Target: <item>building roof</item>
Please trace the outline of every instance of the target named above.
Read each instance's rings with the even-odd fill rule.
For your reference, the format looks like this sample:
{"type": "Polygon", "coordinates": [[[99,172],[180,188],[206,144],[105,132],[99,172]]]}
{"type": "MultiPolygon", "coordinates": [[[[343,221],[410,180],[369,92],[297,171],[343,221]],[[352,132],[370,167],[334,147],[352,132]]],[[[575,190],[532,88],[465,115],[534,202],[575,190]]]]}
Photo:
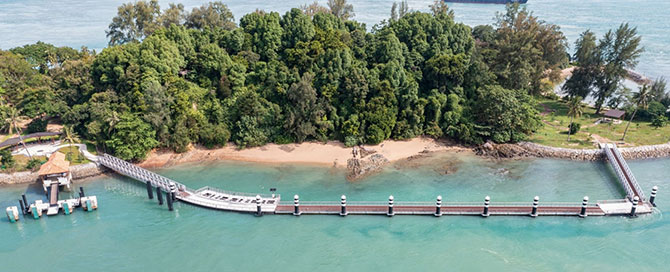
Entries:
{"type": "Polygon", "coordinates": [[[621,118],[625,113],[625,111],[618,110],[614,109],[613,109],[606,111],[604,114],[604,116],[614,118],[621,118]]]}
{"type": "MultiPolygon", "coordinates": [[[[40,132],[36,133],[32,133],[21,137],[24,139],[22,140],[26,140],[31,138],[35,138],[53,136],[59,135],[62,133],[58,132],[40,132]]],[[[19,137],[16,137],[8,139],[7,140],[1,143],[0,144],[0,148],[7,146],[11,146],[16,145],[20,143],[20,139],[19,137]]]]}
{"type": "Polygon", "coordinates": [[[40,167],[39,173],[37,174],[41,176],[53,174],[65,173],[69,172],[69,168],[70,162],[65,160],[65,155],[59,152],[55,152],[50,156],[48,161],[40,167]]]}

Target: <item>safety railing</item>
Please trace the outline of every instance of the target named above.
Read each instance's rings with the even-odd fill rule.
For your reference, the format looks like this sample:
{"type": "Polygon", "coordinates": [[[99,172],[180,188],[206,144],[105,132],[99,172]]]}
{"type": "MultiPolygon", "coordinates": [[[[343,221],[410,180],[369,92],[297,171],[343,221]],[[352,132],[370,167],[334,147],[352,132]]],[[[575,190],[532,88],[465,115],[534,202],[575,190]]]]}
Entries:
{"type": "Polygon", "coordinates": [[[640,187],[639,184],[636,179],[625,160],[620,152],[617,148],[613,148],[614,152],[614,155],[618,158],[619,162],[621,165],[625,174],[629,177],[630,183],[634,186],[635,190],[639,195],[641,201],[644,201],[646,198],[643,191],[640,187]]]}
{"type": "MultiPolygon", "coordinates": [[[[210,191],[218,193],[223,194],[234,196],[252,197],[256,197],[258,195],[262,197],[263,198],[273,198],[273,196],[273,195],[269,194],[262,194],[248,193],[229,191],[224,190],[208,186],[205,186],[195,191],[196,194],[200,194],[205,191],[210,191]]],[[[279,194],[275,194],[274,198],[279,198],[279,194]]]]}
{"type": "Polygon", "coordinates": [[[622,170],[617,161],[617,159],[610,148],[608,147],[604,147],[606,155],[620,182],[624,188],[625,192],[626,192],[628,197],[633,198],[635,194],[629,184],[622,170]]]}

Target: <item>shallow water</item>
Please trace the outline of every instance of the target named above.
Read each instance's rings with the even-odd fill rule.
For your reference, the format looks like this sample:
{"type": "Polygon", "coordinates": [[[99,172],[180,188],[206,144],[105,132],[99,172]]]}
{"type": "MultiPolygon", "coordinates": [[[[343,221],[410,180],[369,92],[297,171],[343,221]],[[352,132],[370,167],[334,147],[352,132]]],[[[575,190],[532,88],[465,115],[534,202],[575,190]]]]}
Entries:
{"type": "MultiPolygon", "coordinates": [[[[526,6],[543,20],[560,26],[572,45],[581,32],[590,28],[600,36],[610,29],[615,28],[622,22],[628,22],[637,27],[643,38],[642,44],[646,49],[636,70],[652,78],[670,74],[670,51],[666,49],[670,41],[670,21],[667,14],[670,9],[670,0],[530,0],[526,6]]],[[[86,46],[92,49],[100,49],[105,47],[107,43],[105,31],[116,11],[117,7],[128,0],[2,0],[0,4],[0,48],[7,49],[41,40],[50,43],[75,47],[86,46]]],[[[297,1],[281,0],[264,1],[254,0],[226,0],[225,2],[238,18],[257,9],[277,11],[283,14],[286,10],[314,1],[302,0],[297,1]]],[[[505,7],[501,5],[451,4],[457,20],[470,25],[491,24],[496,13],[505,7]]],[[[351,0],[355,10],[355,19],[367,24],[369,28],[390,16],[392,0],[351,0]]],[[[196,0],[159,0],[164,9],[172,2],[182,2],[187,10],[210,1],[196,0]]],[[[434,0],[407,0],[411,9],[427,11],[434,0]]]]}
{"type": "MultiPolygon", "coordinates": [[[[661,187],[657,202],[661,211],[634,219],[622,217],[541,217],[534,219],[523,217],[466,217],[398,216],[391,218],[380,216],[312,216],[268,215],[258,218],[252,215],[215,211],[177,203],[174,213],[148,199],[142,183],[119,177],[104,177],[77,184],[85,187],[87,194],[99,196],[100,210],[88,213],[78,210],[70,216],[62,215],[34,220],[29,218],[11,225],[4,216],[0,222],[0,258],[3,262],[2,271],[86,271],[228,271],[264,269],[287,270],[358,271],[379,270],[396,271],[436,269],[440,270],[545,271],[631,271],[663,271],[667,266],[666,253],[670,248],[670,220],[664,217],[670,209],[668,171],[670,160],[631,161],[630,166],[645,190],[655,184],[661,187]]],[[[594,199],[619,198],[624,194],[607,165],[601,162],[581,162],[541,159],[494,162],[468,155],[445,154],[390,166],[378,175],[354,183],[345,181],[343,171],[322,167],[225,162],[185,165],[156,171],[193,187],[212,185],[225,189],[252,192],[266,192],[273,186],[287,200],[298,192],[303,200],[338,200],[343,193],[351,200],[384,200],[392,193],[398,201],[432,201],[439,193],[448,201],[481,201],[486,194],[496,201],[530,201],[536,194],[544,201],[580,201],[585,194],[594,199]]],[[[27,190],[31,199],[42,197],[37,186],[0,187],[0,208],[15,204],[20,194],[27,190]]]]}

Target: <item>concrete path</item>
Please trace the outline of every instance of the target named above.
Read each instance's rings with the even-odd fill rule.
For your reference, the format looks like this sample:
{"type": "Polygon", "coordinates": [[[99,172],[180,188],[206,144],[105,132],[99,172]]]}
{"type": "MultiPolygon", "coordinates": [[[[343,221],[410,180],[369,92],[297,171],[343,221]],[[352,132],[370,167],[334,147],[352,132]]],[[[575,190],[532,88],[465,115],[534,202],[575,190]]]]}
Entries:
{"type": "Polygon", "coordinates": [[[40,144],[28,145],[27,147],[28,151],[27,152],[21,145],[18,150],[12,152],[12,155],[21,155],[28,156],[28,152],[29,151],[32,156],[45,156],[47,157],[51,154],[62,148],[70,146],[77,146],[81,154],[89,160],[94,162],[98,162],[98,157],[87,150],[87,145],[79,143],[75,144],[69,144],[61,145],[61,141],[56,141],[55,144],[47,143],[49,144],[40,144]]]}

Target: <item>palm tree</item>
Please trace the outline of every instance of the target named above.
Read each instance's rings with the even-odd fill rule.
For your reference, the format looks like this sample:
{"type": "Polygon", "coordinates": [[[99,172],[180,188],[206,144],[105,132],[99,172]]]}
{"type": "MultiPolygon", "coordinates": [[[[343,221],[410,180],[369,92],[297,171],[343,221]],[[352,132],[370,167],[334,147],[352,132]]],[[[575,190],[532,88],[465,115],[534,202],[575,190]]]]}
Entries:
{"type": "Polygon", "coordinates": [[[571,117],[569,126],[568,135],[567,141],[569,142],[570,140],[571,132],[574,118],[576,117],[580,117],[583,113],[582,98],[581,96],[576,96],[571,99],[568,103],[568,116],[570,116],[571,117]]]}
{"type": "Polygon", "coordinates": [[[641,108],[646,109],[648,105],[649,99],[649,89],[648,85],[644,84],[640,89],[639,92],[634,95],[633,99],[636,106],[636,107],[625,129],[623,136],[621,140],[624,141],[626,136],[627,131],[639,108],[641,108]]]}
{"type": "Polygon", "coordinates": [[[65,143],[73,144],[79,142],[79,138],[77,134],[73,129],[72,126],[65,125],[62,130],[62,137],[65,143]]]}
{"type": "Polygon", "coordinates": [[[19,110],[16,109],[16,107],[11,107],[10,105],[7,112],[5,118],[7,124],[8,122],[8,134],[12,135],[11,134],[16,130],[20,142],[23,146],[31,161],[33,159],[32,155],[30,153],[23,139],[22,135],[22,131],[20,127],[17,123],[23,118],[20,114],[19,110]]]}

